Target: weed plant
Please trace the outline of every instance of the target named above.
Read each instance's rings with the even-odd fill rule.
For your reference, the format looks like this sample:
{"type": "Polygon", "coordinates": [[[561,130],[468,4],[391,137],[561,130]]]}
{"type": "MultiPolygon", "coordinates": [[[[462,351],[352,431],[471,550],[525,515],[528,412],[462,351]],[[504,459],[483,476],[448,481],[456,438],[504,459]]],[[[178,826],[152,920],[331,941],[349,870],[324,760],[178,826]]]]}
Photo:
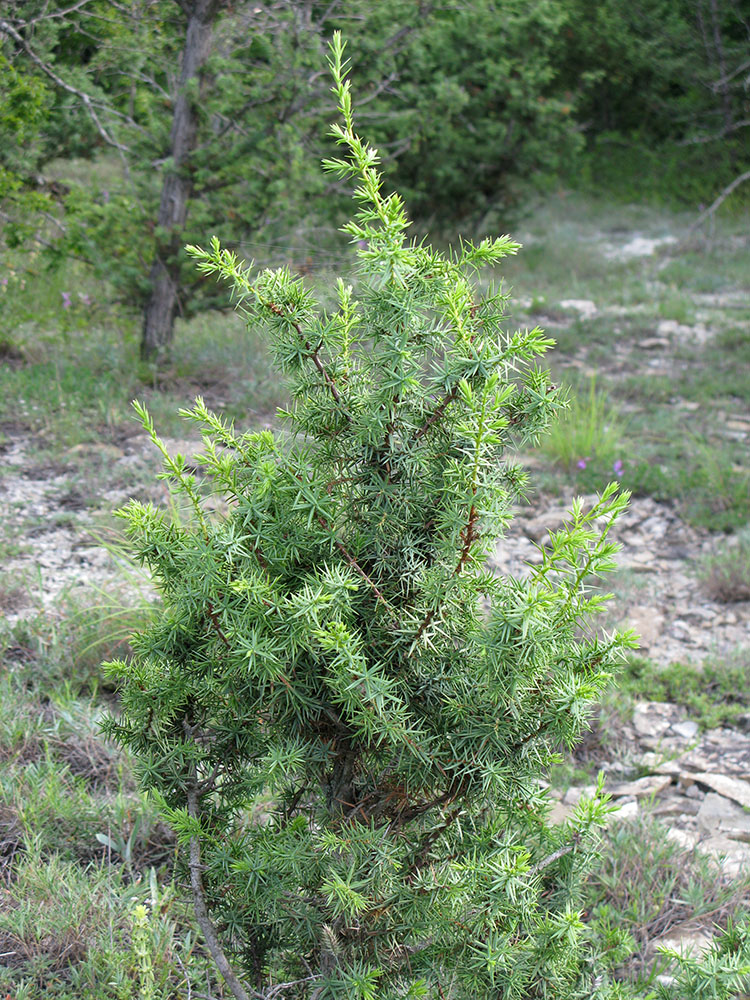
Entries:
{"type": "Polygon", "coordinates": [[[589,878],[586,889],[592,931],[602,943],[606,963],[618,982],[630,984],[642,997],[676,998],[688,996],[703,999],[720,994],[737,970],[736,956],[747,944],[747,931],[740,923],[750,901],[750,877],[731,878],[718,874],[716,862],[667,838],[664,825],[645,814],[636,820],[612,824],[608,830],[602,864],[589,878]],[[670,957],[662,953],[659,940],[686,931],[702,931],[713,938],[712,949],[703,966],[694,960],[683,961],[686,974],[682,993],[656,981],[659,973],[675,973],[670,957]]]}
{"type": "Polygon", "coordinates": [[[623,436],[622,421],[605,392],[596,389],[596,380],[591,378],[587,392],[573,395],[571,402],[558,421],[552,426],[542,442],[542,451],[556,461],[567,471],[575,475],[579,483],[585,487],[599,488],[613,477],[622,474],[623,436]]]}

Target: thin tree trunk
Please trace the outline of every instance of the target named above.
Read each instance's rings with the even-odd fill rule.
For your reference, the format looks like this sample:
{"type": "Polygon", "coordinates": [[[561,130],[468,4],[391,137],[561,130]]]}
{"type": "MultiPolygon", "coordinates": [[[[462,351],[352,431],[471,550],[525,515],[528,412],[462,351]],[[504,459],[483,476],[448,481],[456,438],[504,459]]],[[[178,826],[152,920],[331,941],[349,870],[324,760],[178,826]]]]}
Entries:
{"type": "Polygon", "coordinates": [[[158,361],[166,355],[172,340],[174,321],[178,306],[179,276],[178,256],[182,243],[182,237],[193,187],[188,163],[190,155],[196,146],[198,117],[195,96],[190,87],[191,80],[199,77],[211,51],[213,25],[222,0],[176,0],[188,17],[179,83],[170,136],[169,165],[164,174],[157,220],[157,230],[160,235],[149,276],[151,289],[144,311],[140,356],[145,360],[158,361]]]}
{"type": "Polygon", "coordinates": [[[719,90],[722,100],[722,107],[724,122],[724,128],[727,135],[732,132],[733,116],[731,94],[729,86],[726,62],[722,38],[719,14],[716,0],[710,0],[710,5],[713,37],[716,56],[719,72],[719,90]]]}

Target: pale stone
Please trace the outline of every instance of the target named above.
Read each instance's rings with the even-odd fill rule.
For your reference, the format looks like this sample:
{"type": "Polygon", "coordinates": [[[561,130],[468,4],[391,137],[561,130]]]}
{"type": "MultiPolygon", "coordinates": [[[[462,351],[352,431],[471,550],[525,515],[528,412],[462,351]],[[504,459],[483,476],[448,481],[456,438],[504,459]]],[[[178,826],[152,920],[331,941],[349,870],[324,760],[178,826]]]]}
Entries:
{"type": "Polygon", "coordinates": [[[699,727],[697,723],[691,720],[677,723],[673,723],[671,728],[673,733],[687,740],[692,740],[699,734],[699,727]]]}
{"type": "Polygon", "coordinates": [[[596,792],[596,785],[580,786],[572,786],[566,791],[562,801],[567,805],[575,805],[584,797],[589,798],[593,797],[596,792]]]}
{"type": "Polygon", "coordinates": [[[630,238],[624,245],[605,250],[605,254],[609,259],[624,260],[633,258],[653,256],[657,249],[663,246],[672,244],[677,242],[677,238],[671,235],[660,237],[648,237],[637,234],[630,238]]]}
{"type": "Polygon", "coordinates": [[[652,702],[640,702],[635,705],[633,717],[633,725],[639,736],[657,737],[665,733],[669,728],[671,723],[669,718],[665,718],[665,711],[672,712],[674,707],[664,703],[652,702]]]}
{"type": "Polygon", "coordinates": [[[637,801],[628,801],[610,814],[609,818],[611,822],[626,822],[635,820],[639,814],[639,809],[637,801]]]}
{"type": "Polygon", "coordinates": [[[626,618],[628,626],[638,634],[641,648],[648,648],[662,635],[665,618],[651,606],[643,605],[633,605],[628,608],[626,618]]]}
{"type": "Polygon", "coordinates": [[[611,795],[615,797],[633,796],[637,797],[642,796],[651,796],[656,795],[671,784],[671,777],[667,775],[649,775],[633,781],[622,783],[608,790],[611,795]]]}
{"type": "Polygon", "coordinates": [[[743,846],[725,836],[715,836],[699,843],[699,850],[715,858],[723,872],[731,878],[750,871],[750,849],[743,846]]]}
{"type": "Polygon", "coordinates": [[[670,342],[668,339],[661,337],[648,337],[650,338],[645,338],[639,341],[639,345],[642,349],[651,350],[670,346],[670,342]]]}
{"type": "Polygon", "coordinates": [[[562,802],[556,801],[548,813],[548,819],[551,824],[555,825],[559,825],[567,821],[573,813],[573,806],[562,802]]]}
{"type": "Polygon", "coordinates": [[[699,958],[710,949],[713,941],[712,935],[702,929],[696,929],[679,934],[669,933],[658,939],[654,943],[657,947],[664,948],[683,954],[690,954],[695,958],[699,958]]]}
{"type": "Polygon", "coordinates": [[[643,754],[640,760],[642,766],[660,774],[679,776],[681,770],[679,760],[674,759],[664,760],[664,754],[649,752],[643,754]]]}
{"type": "Polygon", "coordinates": [[[728,799],[714,792],[708,792],[705,797],[697,814],[697,822],[702,829],[709,833],[713,833],[720,827],[722,820],[732,818],[738,807],[728,799]]]}
{"type": "Polygon", "coordinates": [[[675,795],[662,799],[658,799],[650,810],[651,815],[663,817],[670,816],[676,816],[685,817],[697,814],[700,807],[700,803],[683,795],[675,795]]]}
{"type": "Polygon", "coordinates": [[[701,772],[691,775],[692,780],[708,785],[708,786],[720,795],[733,800],[746,808],[750,808],[750,783],[743,780],[725,775],[701,772]]]}
{"type": "Polygon", "coordinates": [[[668,988],[670,988],[675,985],[677,981],[676,977],[666,974],[660,974],[656,976],[655,981],[660,984],[668,988]]]}
{"type": "Polygon", "coordinates": [[[730,800],[723,797],[713,792],[709,792],[706,796],[697,815],[698,824],[708,832],[712,833],[718,830],[734,840],[745,841],[750,840],[750,814],[730,800]]]}
{"type": "Polygon", "coordinates": [[[686,850],[691,850],[695,848],[698,842],[698,837],[695,833],[675,827],[668,829],[666,836],[668,840],[672,841],[680,847],[686,850]]]}
{"type": "Polygon", "coordinates": [[[565,310],[571,310],[579,313],[582,319],[587,320],[595,317],[598,313],[597,307],[593,301],[582,299],[567,299],[559,302],[560,307],[565,310]]]}
{"type": "Polygon", "coordinates": [[[522,526],[526,535],[534,541],[539,541],[552,530],[557,530],[562,526],[564,521],[569,518],[570,514],[568,507],[554,507],[526,521],[522,526]]]}
{"type": "Polygon", "coordinates": [[[657,327],[657,334],[660,336],[666,336],[687,337],[691,335],[693,331],[692,327],[678,322],[674,320],[661,320],[657,327]]]}

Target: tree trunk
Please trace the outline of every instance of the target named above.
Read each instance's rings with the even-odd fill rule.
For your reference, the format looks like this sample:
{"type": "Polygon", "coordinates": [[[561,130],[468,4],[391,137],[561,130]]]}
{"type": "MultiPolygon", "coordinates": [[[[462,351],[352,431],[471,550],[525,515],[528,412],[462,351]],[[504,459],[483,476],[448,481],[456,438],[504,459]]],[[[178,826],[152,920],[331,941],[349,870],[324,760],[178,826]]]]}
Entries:
{"type": "Polygon", "coordinates": [[[169,166],[165,169],[157,219],[157,245],[149,276],[151,288],[144,312],[141,345],[141,359],[159,362],[167,353],[172,339],[174,321],[178,306],[179,278],[179,255],[192,187],[189,158],[196,145],[198,120],[195,93],[190,86],[191,81],[199,76],[210,54],[214,21],[223,0],[176,0],[188,16],[177,97],[175,101],[169,148],[169,166]]]}
{"type": "Polygon", "coordinates": [[[733,123],[733,112],[730,88],[721,30],[721,24],[716,0],[711,0],[710,4],[712,28],[716,58],[719,74],[719,91],[721,95],[725,134],[731,134],[733,123]]]}

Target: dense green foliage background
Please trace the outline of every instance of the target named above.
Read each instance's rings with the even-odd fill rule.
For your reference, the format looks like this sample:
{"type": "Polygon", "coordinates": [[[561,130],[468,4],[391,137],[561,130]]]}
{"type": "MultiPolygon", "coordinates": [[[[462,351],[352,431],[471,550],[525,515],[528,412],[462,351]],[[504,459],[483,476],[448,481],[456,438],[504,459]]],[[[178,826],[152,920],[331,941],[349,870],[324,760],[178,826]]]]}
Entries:
{"type": "MultiPolygon", "coordinates": [[[[320,71],[320,55],[335,28],[345,31],[356,70],[354,84],[362,105],[361,124],[384,154],[386,181],[403,192],[418,225],[447,232],[505,228],[533,189],[562,183],[698,206],[713,199],[750,161],[749,17],[735,0],[478,0],[450,5],[404,0],[230,4],[216,0],[210,58],[189,85],[198,120],[194,149],[179,170],[188,172],[192,189],[186,226],[175,246],[215,233],[226,243],[290,243],[303,248],[334,244],[344,210],[339,185],[321,179],[315,163],[326,153],[327,84],[320,71]]],[[[156,226],[160,190],[172,164],[170,137],[191,5],[170,0],[91,0],[74,6],[58,0],[10,0],[0,20],[0,202],[5,244],[41,248],[53,263],[78,255],[112,284],[114,298],[138,310],[149,296],[149,263],[171,237],[156,226]]],[[[182,316],[216,302],[216,292],[181,258],[174,263],[182,316]]]]}

